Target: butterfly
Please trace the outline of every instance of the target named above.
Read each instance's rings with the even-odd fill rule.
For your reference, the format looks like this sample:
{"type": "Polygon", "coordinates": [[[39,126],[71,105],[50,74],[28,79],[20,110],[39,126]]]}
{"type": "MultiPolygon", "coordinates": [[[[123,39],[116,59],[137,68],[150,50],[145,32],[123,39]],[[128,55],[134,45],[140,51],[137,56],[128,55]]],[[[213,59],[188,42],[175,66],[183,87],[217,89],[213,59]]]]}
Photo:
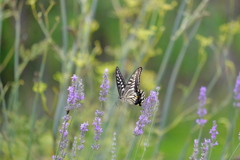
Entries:
{"type": "Polygon", "coordinates": [[[142,67],[137,68],[133,73],[127,82],[127,85],[118,67],[116,67],[116,82],[119,95],[119,99],[121,102],[125,102],[132,105],[137,105],[141,106],[145,98],[144,98],[145,96],[144,91],[139,89],[140,81],[140,76],[142,71],[142,67]]]}

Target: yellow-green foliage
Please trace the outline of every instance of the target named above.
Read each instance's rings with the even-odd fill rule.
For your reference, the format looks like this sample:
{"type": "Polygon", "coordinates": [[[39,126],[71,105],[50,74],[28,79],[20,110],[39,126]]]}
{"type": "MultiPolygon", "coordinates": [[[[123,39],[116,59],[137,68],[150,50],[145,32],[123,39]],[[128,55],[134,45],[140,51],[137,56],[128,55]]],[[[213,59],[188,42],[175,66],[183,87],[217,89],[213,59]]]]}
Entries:
{"type": "Polygon", "coordinates": [[[85,136],[84,148],[75,159],[111,159],[113,133],[116,132],[116,159],[188,159],[193,151],[193,140],[200,138],[199,148],[204,138],[210,138],[209,131],[213,120],[217,121],[219,133],[218,138],[219,145],[212,149],[211,159],[232,159],[239,154],[233,152],[239,142],[237,135],[239,131],[239,111],[231,105],[234,99],[233,90],[239,70],[240,57],[239,44],[240,23],[239,16],[234,10],[234,4],[239,2],[230,0],[228,6],[224,2],[204,0],[200,1],[186,0],[177,1],[155,0],[119,0],[105,1],[97,0],[57,1],[31,0],[23,1],[5,0],[0,2],[0,37],[1,41],[0,62],[0,102],[1,114],[0,155],[1,159],[28,159],[48,159],[59,153],[60,132],[69,96],[69,87],[72,83],[71,78],[73,74],[83,80],[85,99],[81,101],[82,108],[69,111],[71,118],[69,122],[69,144],[66,148],[67,155],[64,159],[74,159],[71,154],[74,135],[80,137],[80,125],[85,122],[89,122],[89,130],[85,136]],[[118,65],[126,81],[137,67],[143,67],[139,88],[144,90],[146,99],[157,86],[162,86],[158,97],[160,102],[151,118],[151,123],[145,126],[143,134],[139,137],[132,134],[141,113],[141,107],[120,102],[116,86],[115,70],[118,65]],[[207,87],[207,109],[208,113],[205,117],[208,121],[204,127],[196,125],[199,89],[202,85],[207,87]],[[102,121],[103,132],[99,140],[100,148],[97,152],[91,149],[91,145],[94,141],[94,130],[93,123],[95,110],[105,111],[102,121]],[[110,87],[107,102],[99,102],[100,86],[103,80],[103,74],[107,67],[110,87]]]}

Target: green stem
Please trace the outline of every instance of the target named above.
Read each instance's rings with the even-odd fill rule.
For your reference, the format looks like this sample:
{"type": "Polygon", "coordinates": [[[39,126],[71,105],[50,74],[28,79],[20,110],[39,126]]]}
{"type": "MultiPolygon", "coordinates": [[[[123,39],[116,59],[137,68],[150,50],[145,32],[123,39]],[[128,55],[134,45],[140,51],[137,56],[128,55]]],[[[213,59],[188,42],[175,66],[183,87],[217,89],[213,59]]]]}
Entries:
{"type": "Polygon", "coordinates": [[[201,56],[200,54],[201,58],[195,71],[194,72],[193,78],[192,79],[186,91],[184,89],[183,93],[184,93],[182,98],[181,98],[179,103],[176,108],[177,108],[177,111],[182,111],[185,103],[189,97],[193,90],[196,84],[202,69],[203,69],[204,64],[206,63],[206,58],[207,60],[206,54],[202,55],[201,56]]]}
{"type": "MultiPolygon", "coordinates": [[[[21,27],[20,23],[21,19],[20,20],[21,12],[20,10],[18,11],[15,5],[15,13],[14,15],[15,21],[15,34],[14,51],[14,92],[13,90],[14,94],[13,105],[13,110],[17,110],[16,109],[18,105],[18,99],[19,95],[18,91],[19,85],[19,75],[18,71],[19,65],[19,58],[20,42],[20,33],[21,27]]],[[[18,4],[14,4],[16,5],[18,4]]]]}
{"type": "Polygon", "coordinates": [[[135,160],[138,152],[139,147],[141,143],[143,135],[141,135],[140,137],[140,141],[139,139],[138,144],[135,152],[134,159],[135,160]]]}
{"type": "Polygon", "coordinates": [[[212,154],[212,147],[213,149],[212,145],[210,151],[208,155],[208,158],[209,160],[212,154]]]}
{"type": "MultiPolygon", "coordinates": [[[[192,138],[194,131],[193,129],[188,133],[188,134],[187,138],[183,147],[181,148],[183,148],[181,152],[181,154],[178,159],[179,160],[184,160],[186,156],[187,152],[187,151],[189,148],[190,142],[192,145],[193,140],[192,142],[192,138]]],[[[192,122],[192,124],[190,128],[194,128],[194,126],[197,124],[194,122],[192,122]]]]}
{"type": "MultiPolygon", "coordinates": [[[[0,49],[1,47],[2,42],[1,44],[2,40],[2,31],[3,17],[2,19],[3,15],[3,6],[4,8],[2,1],[3,0],[0,0],[0,49]]],[[[2,59],[1,54],[1,48],[0,51],[0,59],[2,59]]],[[[1,61],[1,63],[2,63],[2,62],[1,61]]]]}
{"type": "MultiPolygon", "coordinates": [[[[30,159],[31,149],[34,133],[33,135],[33,131],[35,126],[36,121],[37,109],[39,98],[39,93],[36,93],[33,101],[33,107],[31,116],[30,127],[29,135],[28,148],[26,159],[28,160],[30,159]]],[[[42,61],[39,73],[39,77],[38,81],[41,82],[42,80],[43,74],[46,64],[46,60],[48,47],[46,47],[46,49],[43,55],[42,61]]]]}
{"type": "Polygon", "coordinates": [[[132,143],[128,153],[125,159],[126,160],[130,158],[132,154],[133,150],[134,147],[138,139],[138,136],[134,136],[134,140],[133,138],[132,143]]]}
{"type": "MultiPolygon", "coordinates": [[[[227,137],[225,142],[221,157],[222,160],[225,159],[226,154],[230,147],[231,146],[234,144],[231,144],[231,138],[234,137],[233,134],[234,128],[236,124],[238,118],[239,112],[238,108],[234,108],[238,110],[235,111],[235,115],[233,116],[230,112],[230,117],[233,117],[231,122],[230,127],[228,131],[227,137]]],[[[231,107],[230,111],[233,110],[231,107]]]]}
{"type": "Polygon", "coordinates": [[[240,143],[239,143],[230,157],[229,160],[232,160],[232,158],[235,153],[239,147],[240,145],[240,143]]]}
{"type": "MultiPolygon", "coordinates": [[[[8,115],[8,113],[6,103],[4,97],[4,93],[3,86],[1,78],[0,79],[0,92],[1,98],[0,102],[2,102],[2,112],[4,119],[3,124],[1,128],[3,129],[0,129],[4,132],[5,131],[7,135],[12,135],[11,134],[9,130],[8,115]]],[[[13,159],[12,147],[12,143],[11,136],[9,136],[7,140],[6,139],[8,147],[8,148],[10,155],[11,159],[13,159]]]]}
{"type": "MultiPolygon", "coordinates": [[[[63,46],[63,51],[65,55],[67,55],[68,45],[68,37],[67,22],[67,18],[66,9],[66,5],[65,0],[60,0],[61,13],[62,19],[62,30],[63,46]]],[[[65,68],[64,66],[61,67],[65,68]]]]}
{"type": "Polygon", "coordinates": [[[200,129],[198,137],[199,143],[201,140],[202,133],[203,127],[204,126],[200,126],[200,129]]]}
{"type": "MultiPolygon", "coordinates": [[[[159,68],[159,70],[157,74],[156,83],[157,85],[161,83],[162,77],[166,69],[165,69],[167,64],[173,48],[174,44],[176,40],[176,39],[171,38],[169,43],[167,47],[167,49],[164,55],[165,55],[159,68]]],[[[172,38],[175,34],[179,26],[184,10],[184,9],[186,5],[186,0],[182,0],[181,4],[178,11],[176,19],[174,23],[173,29],[171,35],[172,38]]]]}
{"type": "MultiPolygon", "coordinates": [[[[53,133],[55,143],[56,141],[56,135],[57,137],[59,123],[64,111],[64,107],[66,104],[66,93],[69,75],[67,64],[67,60],[64,60],[62,64],[62,69],[63,77],[64,77],[60,87],[60,94],[59,96],[57,108],[54,118],[53,133]]],[[[66,5],[65,0],[60,0],[60,5],[62,20],[62,29],[63,53],[66,57],[67,56],[68,46],[68,35],[67,24],[67,20],[66,5]]]]}
{"type": "MultiPolygon", "coordinates": [[[[163,107],[162,116],[160,122],[160,130],[163,130],[166,124],[167,119],[170,106],[171,98],[172,98],[173,90],[175,86],[175,84],[179,69],[181,65],[187,49],[189,45],[189,44],[194,36],[200,24],[201,20],[198,20],[193,27],[189,35],[188,39],[187,39],[182,47],[178,57],[172,73],[170,79],[167,91],[164,102],[163,107]]],[[[157,154],[160,147],[163,136],[163,135],[159,138],[156,149],[155,150],[154,154],[157,154]]]]}

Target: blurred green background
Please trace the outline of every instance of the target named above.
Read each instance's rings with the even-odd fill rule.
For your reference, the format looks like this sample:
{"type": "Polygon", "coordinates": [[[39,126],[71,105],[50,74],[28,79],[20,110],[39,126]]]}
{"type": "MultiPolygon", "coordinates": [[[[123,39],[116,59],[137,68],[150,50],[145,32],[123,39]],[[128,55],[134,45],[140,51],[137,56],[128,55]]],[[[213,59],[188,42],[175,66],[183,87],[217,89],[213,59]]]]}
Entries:
{"type": "MultiPolygon", "coordinates": [[[[117,131],[117,159],[124,159],[130,147],[129,141],[134,137],[132,132],[140,114],[140,108],[135,106],[125,107],[126,105],[119,103],[116,89],[114,73],[116,66],[120,68],[126,78],[138,67],[142,66],[141,87],[148,97],[150,90],[154,90],[156,86],[162,86],[159,95],[160,105],[153,123],[153,128],[144,159],[187,159],[193,153],[193,140],[197,138],[199,130],[195,123],[199,90],[200,86],[207,86],[208,92],[207,109],[209,113],[206,117],[209,121],[204,127],[202,137],[210,137],[208,133],[212,125],[212,120],[217,120],[219,133],[218,137],[219,145],[214,147],[211,160],[229,157],[238,143],[237,137],[239,121],[238,116],[233,116],[238,109],[232,107],[234,84],[240,69],[240,26],[239,22],[240,8],[240,2],[236,0],[208,0],[199,1],[143,0],[105,1],[99,0],[54,1],[32,0],[24,1],[2,0],[1,5],[0,22],[1,42],[0,64],[1,92],[1,150],[0,155],[5,159],[49,159],[55,153],[59,139],[58,131],[61,124],[61,118],[65,113],[64,108],[67,102],[67,87],[71,82],[70,77],[74,74],[83,79],[85,96],[82,109],[75,111],[73,115],[74,119],[71,128],[71,136],[79,132],[79,124],[88,121],[90,125],[94,117],[94,110],[99,109],[100,105],[98,99],[101,82],[105,67],[109,69],[110,90],[109,99],[102,109],[105,113],[103,124],[104,133],[101,144],[103,148],[98,151],[93,159],[110,159],[111,142],[113,131],[117,131]],[[34,85],[38,85],[38,89],[34,90],[34,85]],[[236,136],[230,138],[230,134],[236,136]]],[[[140,153],[144,149],[143,142],[148,135],[149,125],[137,151],[135,146],[136,153],[140,153]]],[[[88,132],[86,146],[91,143],[93,131],[88,132]]],[[[82,153],[86,158],[91,150],[86,148],[86,152],[82,153]]],[[[235,155],[240,155],[240,150],[235,155]]]]}

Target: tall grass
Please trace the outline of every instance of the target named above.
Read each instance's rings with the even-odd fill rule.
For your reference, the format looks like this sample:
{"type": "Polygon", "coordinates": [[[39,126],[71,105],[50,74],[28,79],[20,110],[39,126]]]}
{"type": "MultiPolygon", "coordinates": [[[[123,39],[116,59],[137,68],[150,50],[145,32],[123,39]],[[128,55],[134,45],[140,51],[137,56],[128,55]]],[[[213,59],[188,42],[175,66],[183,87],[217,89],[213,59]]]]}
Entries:
{"type": "MultiPolygon", "coordinates": [[[[238,45],[240,28],[239,17],[233,18],[234,8],[239,2],[233,0],[229,1],[229,21],[221,17],[228,16],[219,10],[215,3],[208,0],[196,1],[189,0],[173,1],[158,1],[150,0],[136,1],[132,0],[116,1],[81,0],[75,1],[19,1],[6,0],[0,2],[0,40],[1,51],[0,55],[1,131],[0,155],[4,159],[54,159],[62,158],[67,159],[190,159],[227,159],[233,159],[238,156],[239,148],[239,113],[238,109],[239,93],[239,79],[238,75],[240,58],[238,45]],[[115,71],[116,65],[121,69],[126,80],[137,67],[143,66],[140,88],[144,90],[146,95],[145,105],[140,107],[119,102],[116,88],[115,71]],[[198,98],[199,90],[202,86],[206,87],[204,106],[208,113],[200,118],[206,120],[205,125],[196,123],[199,115],[199,102],[198,98]],[[75,76],[79,78],[83,88],[73,93],[84,93],[84,97],[70,102],[71,86],[75,76]]],[[[219,6],[224,6],[223,2],[219,2],[219,6]]]]}

